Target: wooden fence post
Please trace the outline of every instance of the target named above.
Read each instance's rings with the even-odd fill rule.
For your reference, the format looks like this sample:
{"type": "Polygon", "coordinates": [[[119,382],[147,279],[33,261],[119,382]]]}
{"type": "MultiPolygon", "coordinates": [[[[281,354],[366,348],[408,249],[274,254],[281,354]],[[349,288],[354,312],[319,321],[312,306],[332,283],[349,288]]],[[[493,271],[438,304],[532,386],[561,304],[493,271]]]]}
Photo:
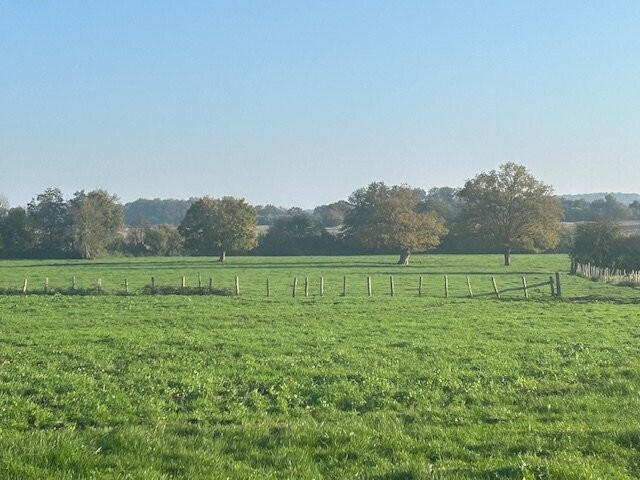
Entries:
{"type": "Polygon", "coordinates": [[[154,290],[155,290],[155,279],[152,275],[151,280],[151,289],[154,290]]]}
{"type": "Polygon", "coordinates": [[[342,296],[345,297],[347,296],[347,283],[346,276],[343,276],[343,287],[342,296]]]}
{"type": "Polygon", "coordinates": [[[239,278],[236,274],[235,279],[235,295],[238,296],[240,295],[240,287],[239,282],[239,278]]]}
{"type": "Polygon", "coordinates": [[[201,289],[202,287],[202,278],[200,273],[198,273],[198,288],[201,289]]]}
{"type": "Polygon", "coordinates": [[[49,278],[47,277],[45,278],[44,287],[44,292],[47,293],[48,293],[49,289],[49,278]]]}
{"type": "Polygon", "coordinates": [[[556,272],[555,276],[556,278],[556,295],[557,297],[561,297],[562,295],[561,285],[560,274],[559,272],[556,272]]]}
{"type": "Polygon", "coordinates": [[[98,278],[97,283],[97,289],[98,291],[102,291],[102,279],[100,278],[98,278]]]}
{"type": "Polygon", "coordinates": [[[305,278],[304,291],[305,297],[308,297],[309,295],[309,285],[308,278],[306,275],[305,278]]]}
{"type": "Polygon", "coordinates": [[[500,295],[496,282],[495,277],[492,277],[492,281],[494,292],[497,298],[500,299],[500,295]]]}
{"type": "Polygon", "coordinates": [[[186,288],[186,279],[184,275],[181,278],[181,288],[184,289],[186,288]]]}
{"type": "Polygon", "coordinates": [[[421,298],[423,294],[423,278],[422,274],[419,278],[418,294],[421,298]]]}
{"type": "Polygon", "coordinates": [[[74,275],[72,278],[72,290],[74,290],[75,292],[77,284],[76,283],[76,278],[74,275]]]}
{"type": "Polygon", "coordinates": [[[324,296],[324,278],[322,277],[320,277],[320,296],[324,296]]]}
{"type": "Polygon", "coordinates": [[[393,296],[395,295],[395,291],[394,284],[393,276],[391,274],[390,276],[390,295],[393,296]]]}
{"type": "Polygon", "coordinates": [[[22,290],[23,294],[26,294],[27,292],[27,288],[28,280],[25,278],[23,282],[23,285],[22,290]]]}
{"type": "Polygon", "coordinates": [[[372,295],[372,283],[371,276],[368,276],[367,279],[367,288],[368,296],[371,297],[372,295]]]}
{"type": "Polygon", "coordinates": [[[266,296],[269,297],[271,296],[270,282],[268,277],[267,276],[266,283],[266,296]]]}
{"type": "Polygon", "coordinates": [[[213,288],[213,281],[212,277],[209,277],[208,286],[210,292],[212,292],[213,288]]]}
{"type": "Polygon", "coordinates": [[[554,286],[554,281],[552,276],[549,276],[549,280],[550,290],[551,295],[553,296],[555,295],[554,286]]]}
{"type": "Polygon", "coordinates": [[[473,293],[471,285],[470,278],[469,276],[466,277],[467,283],[467,285],[469,293],[469,298],[473,298],[473,293]]]}
{"type": "Polygon", "coordinates": [[[297,277],[294,277],[293,286],[292,296],[295,298],[296,297],[297,281],[297,277]]]}
{"type": "Polygon", "coordinates": [[[528,300],[529,296],[528,291],[527,284],[525,276],[522,276],[522,281],[524,293],[525,298],[527,298],[528,300]]]}
{"type": "Polygon", "coordinates": [[[448,298],[449,296],[449,284],[448,277],[446,274],[444,277],[444,282],[445,298],[448,298]]]}
{"type": "Polygon", "coordinates": [[[124,283],[125,293],[128,294],[129,292],[129,288],[128,279],[125,278],[124,283]]]}

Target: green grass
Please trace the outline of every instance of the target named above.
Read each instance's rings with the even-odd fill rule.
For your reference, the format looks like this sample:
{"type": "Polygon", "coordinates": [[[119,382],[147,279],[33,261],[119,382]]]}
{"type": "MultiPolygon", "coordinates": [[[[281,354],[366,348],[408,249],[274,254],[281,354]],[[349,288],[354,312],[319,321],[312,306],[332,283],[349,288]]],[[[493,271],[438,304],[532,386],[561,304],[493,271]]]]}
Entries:
{"type": "Polygon", "coordinates": [[[49,277],[51,287],[67,288],[74,274],[80,287],[89,287],[100,277],[106,290],[117,292],[126,277],[133,291],[139,291],[153,275],[159,284],[178,285],[183,274],[193,286],[198,272],[221,288],[232,288],[235,275],[240,276],[242,296],[0,296],[0,479],[45,478],[294,478],[298,479],[559,478],[640,478],[640,304],[640,289],[613,286],[563,275],[564,300],[552,299],[547,288],[539,288],[528,302],[516,291],[503,298],[466,298],[466,274],[471,276],[475,293],[490,292],[493,275],[501,288],[520,285],[522,274],[531,284],[569,266],[565,255],[515,256],[512,268],[501,267],[499,256],[417,256],[408,268],[393,266],[393,257],[232,258],[226,266],[204,258],[114,259],[85,262],[30,261],[0,262],[0,288],[18,287],[26,276],[32,286],[49,277]],[[313,296],[291,299],[291,280],[311,278],[313,296]],[[449,275],[452,298],[442,298],[444,274],[449,275]],[[374,297],[366,297],[366,274],[374,278],[374,297]],[[418,275],[425,275],[425,297],[417,297],[418,275]],[[397,296],[389,297],[388,275],[394,274],[397,296]],[[325,277],[325,297],[317,296],[318,277],[325,277]],[[274,295],[267,299],[263,288],[268,275],[274,295]],[[340,297],[344,275],[348,280],[348,297],[340,297]]]}

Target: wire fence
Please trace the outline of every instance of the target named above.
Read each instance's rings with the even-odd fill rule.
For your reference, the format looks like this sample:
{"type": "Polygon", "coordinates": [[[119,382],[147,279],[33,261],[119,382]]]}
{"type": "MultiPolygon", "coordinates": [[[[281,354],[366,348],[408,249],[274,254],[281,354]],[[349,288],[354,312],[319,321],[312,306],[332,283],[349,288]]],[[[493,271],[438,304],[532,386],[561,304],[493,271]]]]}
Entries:
{"type": "Polygon", "coordinates": [[[482,275],[452,276],[420,275],[416,277],[371,275],[361,276],[352,275],[334,276],[329,281],[323,276],[293,276],[288,283],[282,276],[261,278],[251,277],[244,283],[239,274],[215,283],[213,277],[204,278],[201,274],[188,280],[186,276],[181,276],[176,283],[160,282],[154,277],[148,277],[148,282],[134,287],[127,277],[116,283],[112,280],[108,286],[99,278],[88,284],[81,284],[74,275],[66,285],[58,281],[54,286],[48,277],[36,282],[25,278],[20,285],[0,289],[0,295],[177,295],[243,296],[260,297],[279,297],[288,296],[295,298],[334,296],[406,296],[456,298],[494,297],[498,299],[509,292],[519,292],[527,299],[533,291],[539,292],[542,287],[552,296],[562,297],[561,274],[556,273],[541,280],[539,275],[528,282],[526,276],[490,277],[482,275]]]}

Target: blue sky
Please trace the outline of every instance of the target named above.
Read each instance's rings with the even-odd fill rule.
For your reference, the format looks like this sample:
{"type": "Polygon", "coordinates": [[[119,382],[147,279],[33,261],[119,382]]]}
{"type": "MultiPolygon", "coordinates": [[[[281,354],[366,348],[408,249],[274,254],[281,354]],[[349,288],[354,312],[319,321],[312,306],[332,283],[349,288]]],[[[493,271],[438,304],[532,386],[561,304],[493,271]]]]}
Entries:
{"type": "Polygon", "coordinates": [[[47,186],[60,186],[67,196],[79,189],[105,188],[127,201],[140,197],[243,196],[251,202],[309,207],[347,197],[353,189],[376,180],[424,187],[461,184],[476,173],[512,160],[523,164],[562,193],[594,191],[640,191],[640,1],[492,1],[246,1],[242,2],[84,1],[0,1],[0,191],[14,204],[23,204],[47,186]]]}

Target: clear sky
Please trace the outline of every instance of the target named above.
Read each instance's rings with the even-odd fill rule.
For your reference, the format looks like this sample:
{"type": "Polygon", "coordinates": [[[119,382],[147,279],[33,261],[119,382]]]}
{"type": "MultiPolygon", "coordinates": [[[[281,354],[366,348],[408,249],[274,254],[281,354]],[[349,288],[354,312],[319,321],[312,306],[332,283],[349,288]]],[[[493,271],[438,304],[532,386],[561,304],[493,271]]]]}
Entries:
{"type": "Polygon", "coordinates": [[[354,189],[375,180],[424,187],[461,184],[476,173],[509,161],[521,162],[561,193],[596,191],[640,191],[640,1],[628,1],[341,1],[90,1],[0,0],[0,191],[14,204],[23,204],[47,186],[59,186],[68,196],[78,189],[106,188],[128,202],[138,197],[242,196],[251,202],[308,207],[344,198],[354,189]]]}

